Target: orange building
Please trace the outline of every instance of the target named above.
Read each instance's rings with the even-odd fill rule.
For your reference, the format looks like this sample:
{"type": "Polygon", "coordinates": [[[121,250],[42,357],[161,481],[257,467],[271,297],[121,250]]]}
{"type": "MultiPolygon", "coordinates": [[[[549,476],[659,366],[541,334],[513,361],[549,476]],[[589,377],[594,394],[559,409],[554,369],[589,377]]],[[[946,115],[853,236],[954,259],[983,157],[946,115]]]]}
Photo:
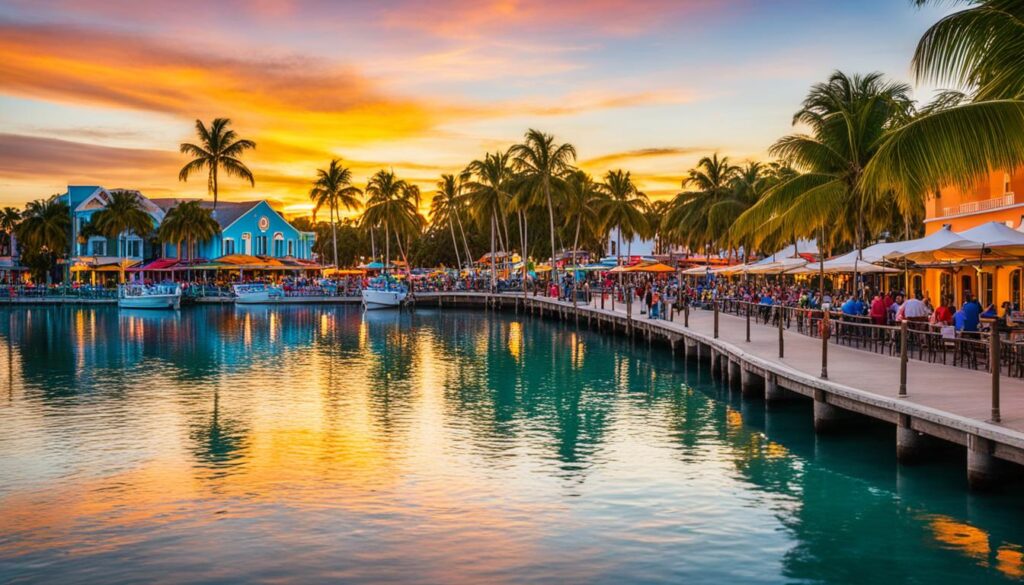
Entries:
{"type": "MultiPolygon", "coordinates": [[[[953,187],[943,188],[938,195],[928,200],[926,204],[925,234],[930,235],[948,224],[954,232],[960,232],[994,220],[1016,229],[1021,228],[1024,217],[1024,169],[1013,173],[995,171],[980,179],[969,190],[953,187]]],[[[984,266],[980,271],[974,267],[964,266],[947,269],[927,269],[923,277],[924,290],[935,303],[942,297],[952,297],[958,307],[969,294],[977,295],[984,306],[993,303],[998,307],[1007,300],[1021,305],[1021,267],[1002,263],[984,266]]],[[[915,285],[923,281],[916,278],[915,285]]]]}

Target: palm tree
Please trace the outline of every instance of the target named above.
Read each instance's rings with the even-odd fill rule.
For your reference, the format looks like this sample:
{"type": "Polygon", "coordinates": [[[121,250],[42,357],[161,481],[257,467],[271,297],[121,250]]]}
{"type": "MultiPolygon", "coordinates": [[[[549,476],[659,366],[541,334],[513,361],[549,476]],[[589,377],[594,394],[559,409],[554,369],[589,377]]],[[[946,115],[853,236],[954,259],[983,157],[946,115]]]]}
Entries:
{"type": "MultiPolygon", "coordinates": [[[[132,234],[142,237],[146,236],[153,230],[154,221],[151,215],[143,208],[141,199],[136,191],[115,190],[110,192],[110,199],[104,208],[96,212],[93,216],[91,222],[99,234],[107,238],[117,239],[119,251],[118,256],[123,256],[123,237],[132,234]]],[[[124,263],[119,263],[120,280],[124,282],[124,263]]]]}
{"type": "MultiPolygon", "coordinates": [[[[920,39],[913,58],[912,67],[918,80],[964,91],[964,99],[947,107],[933,108],[903,125],[889,129],[865,173],[866,181],[877,190],[892,189],[905,209],[944,186],[954,184],[968,189],[977,177],[995,168],[1012,169],[1024,165],[1024,13],[1020,0],[974,0],[938,21],[920,39]]],[[[916,0],[917,5],[940,4],[940,0],[916,0]]]]}
{"type": "Polygon", "coordinates": [[[524,143],[512,147],[509,153],[513,160],[514,169],[521,174],[522,180],[521,188],[538,196],[542,195],[548,207],[551,250],[552,281],[557,281],[557,272],[554,260],[556,252],[555,239],[555,220],[553,194],[561,191],[564,185],[563,177],[570,169],[576,158],[576,151],[573,145],[566,143],[557,145],[553,136],[531,128],[525,135],[524,143]]]}
{"type": "Polygon", "coordinates": [[[471,162],[465,170],[470,174],[470,180],[465,184],[468,207],[478,225],[490,224],[490,250],[491,288],[496,287],[496,254],[495,243],[496,235],[500,237],[499,223],[506,215],[511,198],[514,177],[510,163],[510,152],[498,152],[486,154],[484,159],[471,162]]]}
{"type": "Polygon", "coordinates": [[[67,203],[63,201],[61,195],[54,195],[47,199],[33,201],[27,204],[21,221],[15,229],[16,236],[21,241],[27,257],[43,259],[46,267],[46,274],[48,281],[54,256],[68,256],[71,237],[71,228],[70,209],[67,203]]]}
{"type": "Polygon", "coordinates": [[[605,193],[601,186],[594,181],[590,175],[579,169],[569,174],[566,179],[566,213],[569,218],[575,218],[572,258],[573,267],[577,265],[577,252],[579,245],[581,230],[585,227],[587,231],[596,232],[601,228],[601,219],[599,211],[605,202],[605,193]]]}
{"type": "Polygon", "coordinates": [[[7,256],[14,256],[15,250],[15,246],[14,231],[21,219],[21,213],[18,209],[11,207],[5,207],[0,212],[0,231],[5,235],[7,256]]]}
{"type": "Polygon", "coordinates": [[[875,155],[886,132],[906,120],[912,111],[909,86],[902,83],[886,82],[880,73],[849,76],[836,71],[827,82],[813,86],[801,109],[794,115],[794,124],[801,123],[811,128],[811,134],[796,134],[784,137],[771,146],[770,152],[791,162],[803,173],[775,187],[736,222],[740,232],[756,239],[777,230],[789,236],[812,236],[823,228],[831,238],[862,248],[869,231],[877,231],[879,212],[891,206],[891,199],[864,180],[864,170],[875,155]]]}
{"type": "Polygon", "coordinates": [[[369,226],[383,226],[385,230],[385,269],[390,263],[390,242],[392,234],[396,236],[403,258],[408,262],[402,242],[402,237],[420,233],[426,220],[418,212],[420,194],[418,188],[404,180],[398,179],[392,171],[380,170],[371,178],[365,191],[368,197],[365,211],[362,216],[363,224],[369,226]]]}
{"type": "Polygon", "coordinates": [[[461,271],[463,267],[458,242],[455,231],[455,224],[458,220],[461,229],[460,209],[463,205],[462,192],[462,183],[461,178],[451,174],[443,174],[440,180],[436,183],[437,189],[431,203],[430,217],[435,226],[447,224],[450,232],[457,263],[461,271]]]}
{"type": "Polygon", "coordinates": [[[228,128],[230,120],[226,118],[215,118],[208,129],[201,120],[196,120],[195,128],[201,144],[184,143],[180,144],[180,152],[192,156],[193,160],[186,164],[179,172],[179,181],[186,181],[191,174],[207,168],[208,174],[208,192],[213,194],[215,212],[218,199],[218,174],[221,169],[229,176],[235,176],[249,181],[254,187],[254,178],[252,173],[240,159],[245,150],[255,149],[256,145],[252,140],[238,139],[236,132],[228,128]]]}
{"type": "Polygon", "coordinates": [[[608,230],[614,227],[618,229],[618,239],[616,248],[617,264],[621,265],[621,239],[623,235],[628,238],[631,253],[631,242],[635,235],[645,232],[648,226],[644,213],[647,205],[647,197],[638,190],[632,180],[630,171],[614,170],[607,173],[601,188],[607,196],[600,204],[599,210],[604,230],[608,230]]]}
{"type": "Polygon", "coordinates": [[[339,215],[339,207],[343,207],[348,210],[354,210],[360,208],[362,191],[351,184],[352,176],[351,170],[341,165],[339,159],[333,159],[326,170],[321,168],[317,170],[318,176],[309,194],[315,205],[313,212],[314,217],[319,209],[324,206],[328,207],[330,212],[332,232],[334,260],[336,268],[338,255],[336,219],[339,215]]]}
{"type": "Polygon", "coordinates": [[[707,256],[711,244],[720,244],[722,232],[716,230],[711,222],[711,209],[718,203],[724,200],[732,191],[740,170],[737,166],[731,164],[728,157],[719,158],[717,152],[710,157],[702,157],[682,182],[683,191],[676,195],[670,204],[668,213],[663,217],[661,231],[670,237],[683,243],[690,249],[704,249],[707,256]]]}
{"type": "Polygon", "coordinates": [[[190,260],[194,259],[194,244],[211,241],[220,231],[220,224],[213,218],[211,210],[202,208],[199,201],[187,201],[178,203],[167,212],[157,231],[157,238],[160,242],[176,244],[178,260],[183,260],[182,249],[182,243],[186,244],[190,260]]]}

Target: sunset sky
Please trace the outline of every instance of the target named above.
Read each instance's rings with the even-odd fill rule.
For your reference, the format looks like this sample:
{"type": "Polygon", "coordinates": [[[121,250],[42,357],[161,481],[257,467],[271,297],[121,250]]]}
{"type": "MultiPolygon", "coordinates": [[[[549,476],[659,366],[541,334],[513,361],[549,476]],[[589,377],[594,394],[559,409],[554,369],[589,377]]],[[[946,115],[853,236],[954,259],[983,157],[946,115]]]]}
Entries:
{"type": "MultiPolygon", "coordinates": [[[[941,15],[936,8],[916,9],[906,0],[649,0],[542,1],[538,0],[361,1],[301,0],[0,0],[0,206],[16,205],[63,190],[68,183],[139,189],[151,197],[206,195],[204,177],[178,183],[177,172],[186,161],[176,145],[192,138],[195,118],[231,117],[238,132],[259,144],[247,160],[256,177],[255,190],[234,179],[221,187],[225,199],[269,198],[295,214],[309,208],[307,193],[315,171],[336,156],[353,168],[359,185],[379,168],[392,168],[430,193],[440,173],[457,171],[489,150],[505,149],[532,126],[576,145],[583,168],[599,176],[612,167],[632,170],[643,190],[655,197],[677,193],[680,179],[701,155],[717,151],[738,160],[762,158],[774,139],[789,131],[792,115],[810,85],[838,68],[850,73],[879,71],[908,81],[911,52],[921,33],[941,15]]],[[[932,88],[919,88],[918,98],[929,99],[932,88]]]]}

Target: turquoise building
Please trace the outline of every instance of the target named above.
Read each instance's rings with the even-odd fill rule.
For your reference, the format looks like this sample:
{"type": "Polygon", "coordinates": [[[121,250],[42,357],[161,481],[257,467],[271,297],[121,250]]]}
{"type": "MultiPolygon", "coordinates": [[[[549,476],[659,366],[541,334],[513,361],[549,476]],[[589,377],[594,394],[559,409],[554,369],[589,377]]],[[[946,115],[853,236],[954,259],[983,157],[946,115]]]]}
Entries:
{"type": "MultiPolygon", "coordinates": [[[[112,191],[99,186],[70,186],[61,197],[69,204],[72,218],[72,233],[71,268],[77,273],[88,272],[118,272],[123,268],[158,258],[177,258],[178,246],[172,243],[160,244],[155,241],[155,232],[170,209],[185,199],[151,199],[134,190],[142,206],[153,219],[153,232],[149,234],[122,233],[112,239],[98,234],[91,227],[92,216],[110,201],[112,191]]],[[[313,248],[315,233],[298,230],[265,200],[243,202],[220,201],[214,211],[212,201],[201,201],[201,206],[210,209],[221,230],[211,241],[195,243],[191,254],[186,250],[182,250],[182,257],[209,260],[239,254],[277,258],[291,258],[309,261],[314,260],[313,248]]]]}
{"type": "MultiPolygon", "coordinates": [[[[265,200],[242,202],[232,202],[220,201],[214,211],[212,201],[203,201],[200,205],[211,210],[221,229],[220,233],[209,242],[195,243],[192,251],[181,250],[183,258],[201,258],[210,260],[236,254],[277,258],[289,257],[304,260],[312,260],[315,234],[298,230],[293,226],[265,200]]],[[[182,200],[176,199],[152,199],[153,203],[165,212],[182,200]]],[[[163,245],[161,256],[165,258],[177,258],[177,244],[168,243],[163,245]]]]}

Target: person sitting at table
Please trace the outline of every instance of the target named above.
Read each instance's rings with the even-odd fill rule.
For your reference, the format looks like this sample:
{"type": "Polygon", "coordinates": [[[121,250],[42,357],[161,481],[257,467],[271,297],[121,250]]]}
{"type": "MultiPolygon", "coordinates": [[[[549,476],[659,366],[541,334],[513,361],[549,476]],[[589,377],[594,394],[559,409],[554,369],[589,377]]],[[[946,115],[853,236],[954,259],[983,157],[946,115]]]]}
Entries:
{"type": "Polygon", "coordinates": [[[897,313],[904,303],[904,295],[897,293],[893,299],[893,302],[889,305],[888,310],[887,318],[889,322],[896,322],[897,313]]]}
{"type": "Polygon", "coordinates": [[[862,316],[864,313],[864,304],[857,295],[853,295],[842,304],[841,309],[842,313],[847,316],[862,316]]]}
{"type": "Polygon", "coordinates": [[[923,302],[921,292],[916,292],[914,296],[903,303],[897,313],[896,321],[900,321],[904,320],[911,321],[921,321],[926,320],[931,316],[931,312],[923,302]]]}
{"type": "Polygon", "coordinates": [[[869,315],[872,321],[876,325],[886,325],[887,321],[888,306],[885,299],[880,295],[876,294],[870,305],[869,315]]]}
{"type": "Polygon", "coordinates": [[[980,305],[975,298],[970,297],[963,305],[954,317],[955,326],[958,331],[971,332],[977,332],[979,328],[981,309],[980,305]]]}
{"type": "Polygon", "coordinates": [[[954,320],[954,313],[951,307],[951,299],[948,297],[941,300],[939,306],[932,314],[931,322],[936,325],[945,326],[952,325],[954,320]]]}

